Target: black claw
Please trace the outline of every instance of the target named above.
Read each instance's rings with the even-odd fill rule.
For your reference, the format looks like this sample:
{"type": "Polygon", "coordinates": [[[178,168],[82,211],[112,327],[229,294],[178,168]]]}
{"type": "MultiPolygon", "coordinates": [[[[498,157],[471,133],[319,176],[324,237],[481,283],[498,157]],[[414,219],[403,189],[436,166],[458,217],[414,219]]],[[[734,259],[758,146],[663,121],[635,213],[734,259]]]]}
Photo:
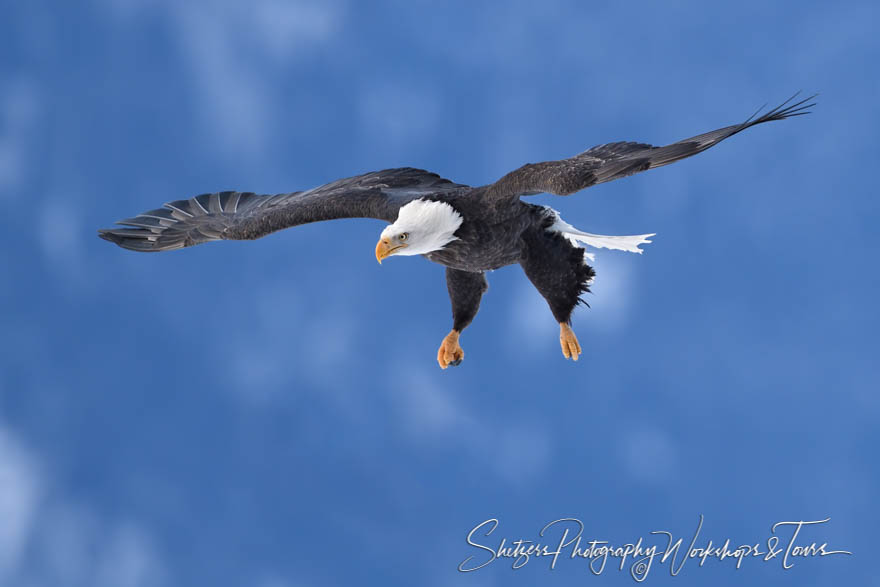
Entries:
{"type": "Polygon", "coordinates": [[[463,359],[457,359],[455,360],[450,362],[449,365],[450,366],[458,366],[461,364],[462,360],[463,359]]]}

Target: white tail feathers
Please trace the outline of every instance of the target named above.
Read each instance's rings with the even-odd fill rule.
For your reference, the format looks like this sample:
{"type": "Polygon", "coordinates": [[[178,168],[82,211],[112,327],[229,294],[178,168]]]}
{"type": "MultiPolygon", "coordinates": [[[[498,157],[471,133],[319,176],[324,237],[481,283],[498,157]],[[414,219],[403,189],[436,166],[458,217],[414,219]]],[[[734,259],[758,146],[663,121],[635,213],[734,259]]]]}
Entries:
{"type": "MultiPolygon", "coordinates": [[[[545,208],[554,220],[553,224],[547,229],[558,232],[571,241],[577,247],[579,242],[595,248],[604,248],[624,251],[641,254],[643,252],[639,245],[653,242],[648,239],[657,233],[639,235],[613,236],[594,234],[581,231],[564,221],[560,216],[558,212],[550,208],[545,208]]],[[[584,255],[592,261],[595,260],[595,255],[585,251],[584,255]]]]}

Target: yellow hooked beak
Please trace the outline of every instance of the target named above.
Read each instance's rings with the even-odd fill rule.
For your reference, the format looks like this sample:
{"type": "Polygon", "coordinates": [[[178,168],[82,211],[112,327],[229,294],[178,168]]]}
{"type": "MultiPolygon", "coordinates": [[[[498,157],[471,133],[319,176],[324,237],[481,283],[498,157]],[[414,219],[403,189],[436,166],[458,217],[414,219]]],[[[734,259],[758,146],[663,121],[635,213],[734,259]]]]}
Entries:
{"type": "Polygon", "coordinates": [[[385,236],[378,241],[376,248],[376,255],[377,261],[381,264],[382,260],[393,254],[397,251],[407,246],[406,244],[401,244],[393,245],[390,239],[385,236]]]}

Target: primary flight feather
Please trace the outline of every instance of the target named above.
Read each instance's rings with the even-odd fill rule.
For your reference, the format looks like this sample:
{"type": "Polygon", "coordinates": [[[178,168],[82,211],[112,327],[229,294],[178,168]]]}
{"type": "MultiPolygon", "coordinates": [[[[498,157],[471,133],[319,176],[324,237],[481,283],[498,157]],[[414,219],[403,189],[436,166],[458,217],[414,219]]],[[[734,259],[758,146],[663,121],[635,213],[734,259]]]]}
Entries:
{"type": "Polygon", "coordinates": [[[489,185],[474,187],[455,183],[427,171],[411,168],[390,169],[339,180],[306,191],[272,195],[225,191],[167,203],[162,207],[116,222],[126,228],[102,229],[99,236],[124,248],[145,252],[172,250],[214,240],[254,240],[278,230],[312,222],[342,218],[376,218],[390,223],[382,232],[375,251],[378,262],[392,255],[421,255],[446,267],[446,279],[453,312],[453,327],[440,346],[436,359],[442,368],[460,364],[464,356],[458,337],[474,318],[487,285],[484,272],[517,262],[547,302],[560,327],[560,342],[564,357],[576,360],[583,350],[570,327],[570,316],[596,274],[586,260],[594,257],[579,245],[636,252],[653,235],[607,236],[583,232],[566,223],[553,208],[525,203],[519,197],[544,193],[568,195],[599,183],[611,181],[695,155],[752,126],[808,113],[811,97],[791,104],[794,97],[759,117],[660,147],[628,141],[599,145],[570,158],[525,165],[489,185]]]}

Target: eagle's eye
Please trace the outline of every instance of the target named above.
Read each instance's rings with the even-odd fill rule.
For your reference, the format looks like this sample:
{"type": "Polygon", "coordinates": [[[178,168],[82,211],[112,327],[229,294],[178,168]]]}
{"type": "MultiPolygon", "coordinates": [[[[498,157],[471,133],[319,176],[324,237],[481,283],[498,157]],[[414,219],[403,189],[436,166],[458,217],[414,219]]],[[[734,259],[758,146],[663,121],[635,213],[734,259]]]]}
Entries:
{"type": "Polygon", "coordinates": [[[401,233],[398,238],[399,238],[400,241],[404,241],[407,240],[408,236],[409,236],[408,233],[404,232],[405,233],[401,233]]]}

